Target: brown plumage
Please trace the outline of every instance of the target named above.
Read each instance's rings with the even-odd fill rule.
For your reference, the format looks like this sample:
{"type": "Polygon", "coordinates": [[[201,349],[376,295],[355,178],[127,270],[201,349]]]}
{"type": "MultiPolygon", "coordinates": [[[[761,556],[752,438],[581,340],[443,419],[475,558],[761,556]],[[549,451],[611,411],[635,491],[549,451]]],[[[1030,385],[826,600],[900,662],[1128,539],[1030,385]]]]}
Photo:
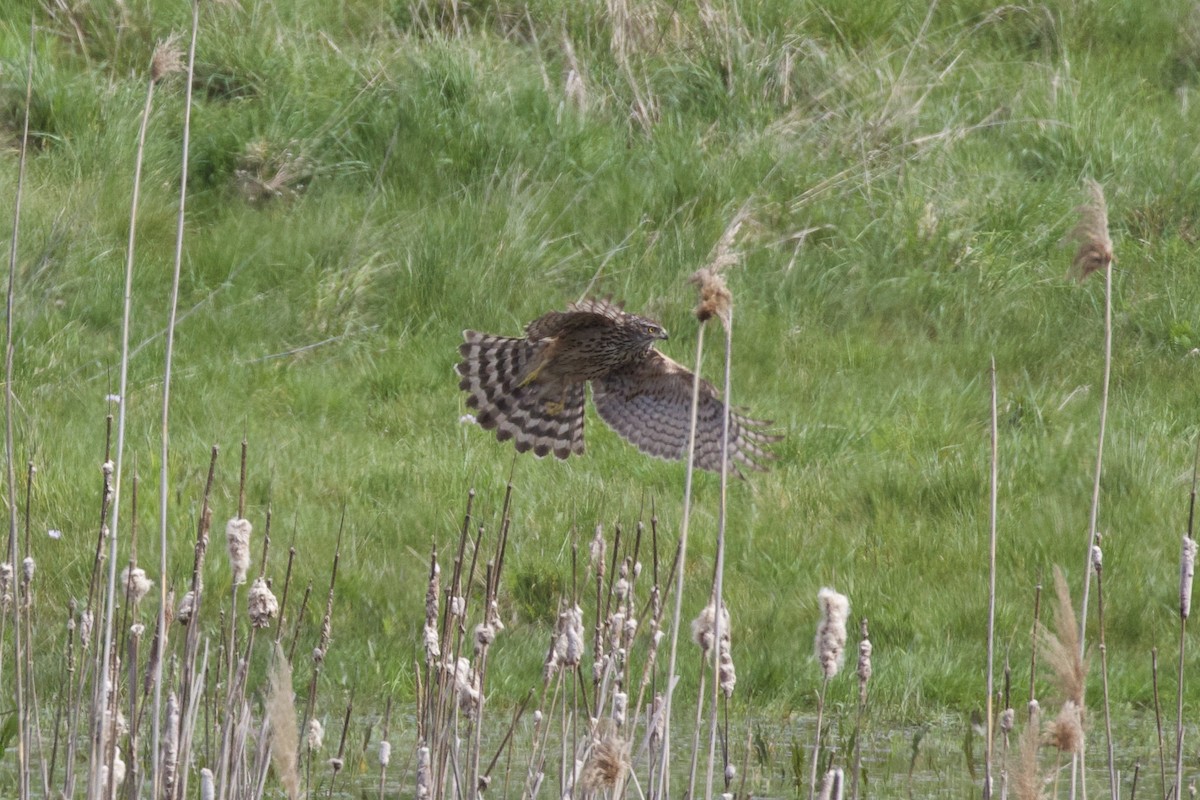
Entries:
{"type": "MultiPolygon", "coordinates": [[[[570,305],[565,312],[549,312],[528,325],[524,338],[507,338],[466,330],[459,350],[464,360],[457,365],[461,389],[468,393],[467,404],[477,410],[476,420],[484,429],[494,429],[498,440],[513,439],[518,452],[532,451],[539,457],[552,453],[561,460],[584,451],[585,384],[590,382],[597,413],[619,434],[647,454],[674,461],[685,457],[689,434],[693,373],[653,348],[656,342],[667,338],[667,332],[655,321],[625,312],[620,305],[604,300],[591,299],[570,305]]],[[[697,418],[695,466],[712,471],[720,470],[723,404],[712,385],[701,380],[697,418]]],[[[730,413],[729,467],[763,469],[762,462],[771,458],[766,446],[780,438],[762,431],[767,423],[730,413]]]]}

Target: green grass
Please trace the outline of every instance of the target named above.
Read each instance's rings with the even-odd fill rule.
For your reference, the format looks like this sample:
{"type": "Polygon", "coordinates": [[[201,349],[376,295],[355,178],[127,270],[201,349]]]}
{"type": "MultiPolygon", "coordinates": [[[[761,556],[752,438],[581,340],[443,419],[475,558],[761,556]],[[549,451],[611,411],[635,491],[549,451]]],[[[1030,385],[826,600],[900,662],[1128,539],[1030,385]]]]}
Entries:
{"type": "MultiPolygon", "coordinates": [[[[428,548],[454,542],[468,487],[493,531],[512,449],[457,421],[465,408],[452,371],[462,328],[514,334],[530,319],[593,290],[660,318],[673,335],[664,350],[689,363],[696,330],[687,275],[701,264],[739,207],[754,209],[740,241],[746,264],[729,276],[736,300],[734,396],[785,433],[773,471],[732,486],[727,587],[742,694],[750,707],[809,708],[820,679],[810,656],[817,588],[835,584],[872,623],[877,706],[902,717],[982,706],[986,596],[988,361],[996,357],[1001,405],[999,648],[1025,683],[1033,586],[1058,563],[1079,587],[1097,432],[1103,283],[1064,280],[1070,254],[1058,246],[1087,175],[1105,184],[1116,244],[1114,366],[1100,527],[1106,534],[1105,593],[1114,699],[1140,707],[1150,702],[1149,649],[1173,649],[1179,549],[1198,414],[1200,184],[1194,175],[1200,23],[1185,2],[1052,3],[994,12],[979,2],[942,2],[928,20],[905,4],[758,1],[717,7],[708,21],[689,3],[638,5],[626,30],[627,62],[611,46],[617,33],[603,3],[508,2],[471,5],[454,33],[438,5],[295,2],[203,7],[171,433],[173,586],[184,583],[209,444],[222,446],[215,516],[235,513],[238,441],[250,439],[249,515],[259,531],[268,501],[275,512],[271,572],[280,581],[286,546],[298,548],[301,580],[324,580],[340,515],[348,526],[326,679],[373,698],[410,698],[428,548]],[[253,148],[273,159],[302,156],[311,174],[293,196],[253,204],[238,191],[236,174],[253,148]],[[565,90],[568,69],[582,75],[585,100],[577,104],[565,90]]],[[[107,2],[81,5],[78,20],[38,12],[33,123],[16,295],[17,458],[39,467],[32,518],[40,574],[63,577],[38,588],[47,641],[90,570],[108,393],[116,391],[122,276],[137,125],[154,41],[187,26],[186,10],[137,1],[119,30],[107,2]]],[[[493,689],[513,700],[535,679],[544,649],[544,630],[529,621],[554,585],[570,586],[570,541],[599,523],[632,525],[656,503],[666,559],[677,534],[683,467],[644,459],[591,415],[587,456],[564,463],[517,460],[511,558],[503,591],[509,624],[494,653],[493,689]]],[[[155,529],[159,401],[181,138],[182,82],[174,76],[159,91],[150,127],[138,242],[129,401],[129,461],[141,475],[140,536],[155,529]]],[[[28,3],[0,3],[0,188],[11,210],[23,92],[28,3]]],[[[717,479],[699,475],[688,608],[699,609],[711,567],[717,479]]],[[[210,583],[224,586],[223,559],[210,558],[210,583]]],[[[719,355],[712,346],[705,372],[719,375],[719,355]]]]}

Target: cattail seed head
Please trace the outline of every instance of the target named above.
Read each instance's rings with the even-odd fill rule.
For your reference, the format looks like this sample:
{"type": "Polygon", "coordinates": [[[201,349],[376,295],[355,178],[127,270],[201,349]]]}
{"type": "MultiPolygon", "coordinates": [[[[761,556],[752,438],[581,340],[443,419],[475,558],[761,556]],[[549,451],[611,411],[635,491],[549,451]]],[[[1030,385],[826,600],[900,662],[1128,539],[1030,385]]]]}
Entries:
{"type": "Polygon", "coordinates": [[[35,560],[30,556],[28,556],[23,559],[22,565],[23,571],[23,579],[26,585],[32,582],[36,567],[35,560]]]}
{"type": "Polygon", "coordinates": [[[616,691],[613,696],[613,720],[618,725],[622,725],[625,723],[628,703],[628,696],[626,692],[616,691]]]}
{"type": "Polygon", "coordinates": [[[731,697],[736,686],[737,679],[734,664],[732,659],[728,640],[723,640],[719,650],[719,672],[718,676],[720,689],[726,698],[731,697]]]}
{"type": "MultiPolygon", "coordinates": [[[[710,602],[691,623],[691,633],[693,642],[697,644],[705,657],[709,656],[716,641],[718,622],[714,603],[710,602]]],[[[731,639],[730,622],[730,616],[727,607],[722,603],[719,630],[721,640],[724,645],[731,639]]]]}
{"type": "Polygon", "coordinates": [[[818,603],[821,613],[821,618],[815,639],[815,653],[825,679],[830,679],[836,675],[842,667],[847,636],[846,625],[850,609],[849,598],[828,587],[822,587],[818,594],[818,603]]]}
{"type": "Polygon", "coordinates": [[[200,779],[201,787],[200,792],[201,800],[214,800],[215,796],[215,785],[214,776],[210,768],[202,768],[200,772],[200,779]]]}
{"type": "Polygon", "coordinates": [[[584,650],[584,636],[582,610],[578,605],[569,608],[560,613],[556,630],[556,635],[554,651],[557,662],[560,666],[575,667],[580,663],[584,650]]]}
{"type": "Polygon", "coordinates": [[[597,524],[594,531],[594,535],[589,545],[589,561],[594,574],[599,577],[603,577],[605,570],[605,540],[603,534],[602,526],[597,524]]]}
{"type": "Polygon", "coordinates": [[[175,614],[175,618],[181,625],[188,625],[195,610],[195,592],[188,590],[180,601],[178,608],[175,614]]]}
{"type": "Polygon", "coordinates": [[[1064,242],[1077,244],[1069,275],[1074,277],[1077,282],[1081,282],[1094,272],[1107,269],[1114,260],[1112,240],[1109,235],[1107,205],[1103,189],[1100,184],[1089,178],[1084,183],[1089,196],[1088,202],[1076,208],[1079,218],[1078,222],[1067,236],[1064,242]]]}
{"type": "Polygon", "coordinates": [[[426,665],[433,665],[440,657],[440,644],[438,632],[435,626],[427,624],[424,628],[424,641],[426,661],[426,665]]]}
{"type": "Polygon", "coordinates": [[[1002,733],[1008,735],[1014,727],[1015,719],[1015,709],[1006,707],[1000,715],[999,726],[1002,733]]]}
{"type": "Polygon", "coordinates": [[[385,768],[389,766],[390,760],[391,747],[390,742],[385,740],[380,742],[379,749],[379,762],[380,766],[385,768]]]}
{"type": "Polygon", "coordinates": [[[1197,551],[1197,542],[1190,537],[1185,535],[1182,540],[1181,563],[1180,596],[1180,618],[1186,620],[1190,613],[1190,609],[1195,562],[1197,551]]]}
{"type": "Polygon", "coordinates": [[[312,751],[320,751],[323,745],[324,729],[323,725],[320,720],[314,717],[309,720],[306,731],[306,744],[308,749],[312,751]]]}
{"type": "Polygon", "coordinates": [[[477,657],[493,643],[496,637],[496,630],[492,625],[486,624],[478,624],[474,630],[475,652],[477,657]]]}
{"type": "Polygon", "coordinates": [[[341,771],[344,766],[344,760],[341,758],[335,757],[328,760],[328,762],[334,774],[337,775],[341,771]]]}
{"type": "Polygon", "coordinates": [[[452,596],[449,601],[448,612],[452,617],[461,617],[465,615],[466,607],[466,601],[464,596],[459,595],[457,596],[452,596]]]}
{"type": "Polygon", "coordinates": [[[0,602],[6,609],[13,602],[12,587],[14,571],[13,566],[10,562],[4,562],[0,564],[0,602]]]}
{"type": "Polygon", "coordinates": [[[250,551],[249,544],[252,526],[247,519],[236,517],[229,520],[226,527],[226,534],[227,546],[233,577],[233,583],[236,585],[244,583],[250,566],[250,551]]]}
{"type": "Polygon", "coordinates": [[[431,767],[430,748],[426,746],[418,747],[417,754],[416,785],[416,800],[427,800],[430,796],[432,777],[431,767]]]}
{"type": "Polygon", "coordinates": [[[147,578],[146,573],[142,568],[130,565],[123,570],[120,576],[120,581],[125,590],[127,602],[134,604],[140,603],[145,597],[153,586],[153,581],[147,578]]]}
{"type": "Polygon", "coordinates": [[[426,596],[426,625],[436,626],[439,613],[440,581],[440,566],[436,560],[436,551],[432,561],[426,596]]]}
{"type": "Polygon", "coordinates": [[[93,613],[90,609],[86,609],[81,613],[80,620],[79,633],[81,646],[85,649],[89,649],[94,625],[94,617],[93,613]]]}
{"type": "Polygon", "coordinates": [[[249,617],[253,628],[266,628],[279,613],[279,603],[264,577],[260,576],[254,580],[248,593],[247,604],[249,617]]]}
{"type": "Polygon", "coordinates": [[[1098,544],[1093,547],[1091,553],[1091,561],[1093,570],[1099,575],[1102,571],[1102,566],[1103,556],[1101,547],[1098,544]]]}

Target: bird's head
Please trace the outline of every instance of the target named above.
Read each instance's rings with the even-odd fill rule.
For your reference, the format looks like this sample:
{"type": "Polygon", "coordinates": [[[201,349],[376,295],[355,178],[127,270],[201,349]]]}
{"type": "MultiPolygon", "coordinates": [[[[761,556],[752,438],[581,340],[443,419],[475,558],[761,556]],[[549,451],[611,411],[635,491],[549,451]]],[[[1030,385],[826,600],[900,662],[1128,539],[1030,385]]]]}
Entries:
{"type": "Polygon", "coordinates": [[[669,337],[667,332],[663,326],[652,320],[641,317],[631,315],[630,324],[633,325],[638,338],[643,340],[649,345],[658,340],[667,340],[669,337]]]}

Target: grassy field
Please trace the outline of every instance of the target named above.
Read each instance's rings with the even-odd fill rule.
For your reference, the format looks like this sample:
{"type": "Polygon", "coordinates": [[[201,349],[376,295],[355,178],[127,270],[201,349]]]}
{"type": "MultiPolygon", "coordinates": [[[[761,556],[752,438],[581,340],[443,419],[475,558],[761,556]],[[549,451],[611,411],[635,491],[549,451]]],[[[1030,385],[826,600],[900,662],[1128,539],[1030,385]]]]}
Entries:
{"type": "MultiPolygon", "coordinates": [[[[1105,535],[1105,610],[1112,697],[1121,706],[1151,703],[1150,651],[1176,648],[1179,555],[1198,423],[1200,182],[1196,179],[1200,16],[1191,2],[936,3],[816,2],[349,2],[206,3],[198,37],[187,217],[171,414],[172,586],[185,584],[210,444],[222,447],[213,507],[218,520],[236,514],[238,442],[249,439],[248,517],[258,526],[273,508],[272,575],[295,545],[300,583],[327,575],[339,520],[346,519],[326,691],[411,702],[429,547],[453,545],[469,488],[490,531],[513,467],[514,515],[490,691],[511,702],[539,675],[555,587],[569,587],[571,541],[586,543],[595,524],[632,526],[656,508],[665,560],[678,534],[684,467],[644,458],[589,414],[588,454],[565,463],[522,457],[470,424],[453,369],[463,328],[515,335],[529,319],[588,294],[614,296],[667,326],[669,355],[690,362],[697,328],[687,284],[742,206],[751,213],[735,244],[734,397],[785,435],[772,470],[731,486],[727,580],[742,709],[778,719],[811,712],[820,677],[811,654],[818,587],[835,585],[872,624],[877,712],[905,721],[983,708],[987,594],[989,361],[997,363],[1000,410],[998,659],[1011,659],[1016,696],[1026,693],[1034,587],[1059,563],[1076,593],[1082,581],[1098,426],[1104,306],[1103,279],[1067,280],[1070,252],[1060,246],[1089,176],[1106,187],[1115,244],[1113,373],[1099,528],[1105,535]]],[[[109,396],[117,391],[123,275],[138,127],[154,45],[190,25],[184,5],[135,1],[0,5],[0,191],[13,209],[31,12],[36,20],[31,129],[15,292],[16,463],[37,465],[30,529],[41,575],[36,608],[48,643],[91,573],[109,396]]],[[[178,74],[161,82],[150,118],[137,235],[126,463],[140,475],[139,531],[155,531],[165,321],[177,214],[184,84],[178,74]]],[[[686,615],[708,592],[718,480],[698,475],[686,615]]],[[[852,676],[830,687],[837,702],[853,703],[852,676]]],[[[720,348],[708,346],[707,375],[720,375],[720,348]]],[[[1175,678],[1161,674],[1163,697],[1174,697],[1175,678]]],[[[229,580],[213,558],[210,583],[229,580]]]]}

